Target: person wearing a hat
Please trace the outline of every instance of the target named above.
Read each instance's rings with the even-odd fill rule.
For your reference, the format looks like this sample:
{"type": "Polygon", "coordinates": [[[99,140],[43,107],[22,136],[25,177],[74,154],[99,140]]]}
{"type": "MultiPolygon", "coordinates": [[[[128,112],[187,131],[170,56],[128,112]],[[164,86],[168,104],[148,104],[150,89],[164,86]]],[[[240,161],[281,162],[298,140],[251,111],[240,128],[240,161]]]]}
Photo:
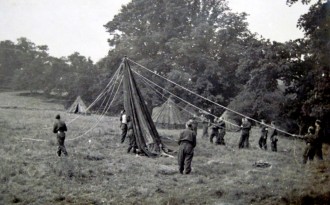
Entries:
{"type": "Polygon", "coordinates": [[[65,132],[67,131],[67,127],[64,121],[62,121],[60,116],[59,114],[55,116],[56,122],[54,123],[53,132],[53,133],[57,134],[58,148],[57,154],[60,158],[62,151],[65,156],[69,155],[68,154],[65,147],[64,143],[65,139],[65,132]]]}
{"type": "Polygon", "coordinates": [[[180,135],[178,143],[179,144],[178,159],[179,171],[182,175],[184,173],[188,175],[191,171],[191,164],[194,154],[194,149],[196,146],[196,133],[193,129],[193,125],[191,121],[186,122],[186,129],[180,133],[180,135]]]}

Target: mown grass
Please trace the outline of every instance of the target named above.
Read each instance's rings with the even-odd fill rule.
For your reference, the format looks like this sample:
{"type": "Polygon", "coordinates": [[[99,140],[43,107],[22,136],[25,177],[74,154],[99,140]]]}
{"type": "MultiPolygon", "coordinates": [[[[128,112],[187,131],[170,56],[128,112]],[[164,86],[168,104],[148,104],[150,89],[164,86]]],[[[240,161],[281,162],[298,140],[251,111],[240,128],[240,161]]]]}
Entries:
{"type": "MultiPolygon", "coordinates": [[[[208,139],[202,139],[198,136],[198,143],[193,161],[193,171],[191,175],[178,175],[176,158],[149,158],[125,153],[127,144],[119,144],[120,130],[117,118],[106,117],[93,129],[87,134],[75,140],[67,140],[66,145],[70,157],[56,157],[56,145],[55,136],[51,131],[55,114],[60,113],[64,120],[68,122],[77,116],[66,113],[63,106],[35,98],[23,96],[17,96],[17,93],[0,93],[0,157],[1,161],[0,178],[0,204],[181,204],[329,204],[329,194],[330,180],[329,148],[324,146],[325,160],[314,162],[305,166],[300,163],[304,145],[303,141],[280,138],[278,145],[279,153],[260,150],[257,146],[259,135],[258,129],[253,130],[251,139],[251,148],[239,150],[237,146],[240,134],[235,132],[229,133],[225,136],[226,146],[217,146],[209,143],[208,139]],[[265,161],[272,165],[267,168],[257,168],[252,165],[258,161],[265,161]],[[46,141],[21,140],[24,138],[41,139],[46,141]]],[[[71,139],[77,137],[85,132],[97,122],[98,115],[82,116],[68,125],[67,139],[71,139]]],[[[161,135],[177,138],[180,130],[159,130],[161,135]]]]}

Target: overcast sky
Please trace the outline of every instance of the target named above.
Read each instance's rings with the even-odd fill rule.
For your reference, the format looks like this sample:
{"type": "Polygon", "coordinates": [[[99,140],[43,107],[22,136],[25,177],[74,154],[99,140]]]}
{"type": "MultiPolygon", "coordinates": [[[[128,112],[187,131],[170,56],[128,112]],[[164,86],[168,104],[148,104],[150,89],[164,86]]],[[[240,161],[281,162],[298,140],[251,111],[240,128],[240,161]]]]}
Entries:
{"type": "MultiPolygon", "coordinates": [[[[97,61],[106,55],[109,48],[107,42],[109,36],[103,25],[112,19],[114,15],[120,11],[121,5],[126,4],[132,0],[0,0],[0,41],[9,40],[16,42],[16,38],[25,37],[38,45],[48,45],[50,55],[58,57],[67,56],[76,51],[87,57],[91,57],[93,61],[97,61]]],[[[257,32],[265,38],[282,42],[302,37],[303,33],[296,28],[296,24],[300,15],[308,11],[308,7],[300,4],[296,4],[291,7],[286,6],[286,0],[229,0],[229,5],[234,11],[241,12],[245,12],[249,14],[248,19],[249,27],[252,32],[257,32]]]]}

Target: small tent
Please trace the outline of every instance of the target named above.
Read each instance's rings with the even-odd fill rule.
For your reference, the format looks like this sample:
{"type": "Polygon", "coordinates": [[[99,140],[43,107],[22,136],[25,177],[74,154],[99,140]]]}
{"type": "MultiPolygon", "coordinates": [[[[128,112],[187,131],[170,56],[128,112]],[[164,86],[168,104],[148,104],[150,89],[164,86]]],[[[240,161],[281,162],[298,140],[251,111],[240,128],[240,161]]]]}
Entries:
{"type": "Polygon", "coordinates": [[[86,114],[87,110],[87,108],[85,104],[82,100],[80,96],[79,95],[73,103],[68,110],[68,112],[72,113],[85,114],[86,114]]]}
{"type": "Polygon", "coordinates": [[[185,124],[186,121],[181,114],[180,110],[179,109],[171,98],[169,98],[166,102],[159,107],[155,107],[153,110],[152,118],[154,122],[156,125],[161,127],[162,128],[172,129],[179,128],[183,128],[185,124]]]}

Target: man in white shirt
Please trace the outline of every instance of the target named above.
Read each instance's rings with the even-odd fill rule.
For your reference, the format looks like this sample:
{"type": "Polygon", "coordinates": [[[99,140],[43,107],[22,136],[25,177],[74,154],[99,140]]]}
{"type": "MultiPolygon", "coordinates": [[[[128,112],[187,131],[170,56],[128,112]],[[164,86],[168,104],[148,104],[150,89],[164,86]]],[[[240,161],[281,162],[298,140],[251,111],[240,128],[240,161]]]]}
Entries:
{"type": "Polygon", "coordinates": [[[127,117],[124,109],[121,113],[121,117],[120,118],[121,124],[120,126],[122,131],[121,138],[121,142],[122,144],[125,140],[127,132],[127,117]]]}

